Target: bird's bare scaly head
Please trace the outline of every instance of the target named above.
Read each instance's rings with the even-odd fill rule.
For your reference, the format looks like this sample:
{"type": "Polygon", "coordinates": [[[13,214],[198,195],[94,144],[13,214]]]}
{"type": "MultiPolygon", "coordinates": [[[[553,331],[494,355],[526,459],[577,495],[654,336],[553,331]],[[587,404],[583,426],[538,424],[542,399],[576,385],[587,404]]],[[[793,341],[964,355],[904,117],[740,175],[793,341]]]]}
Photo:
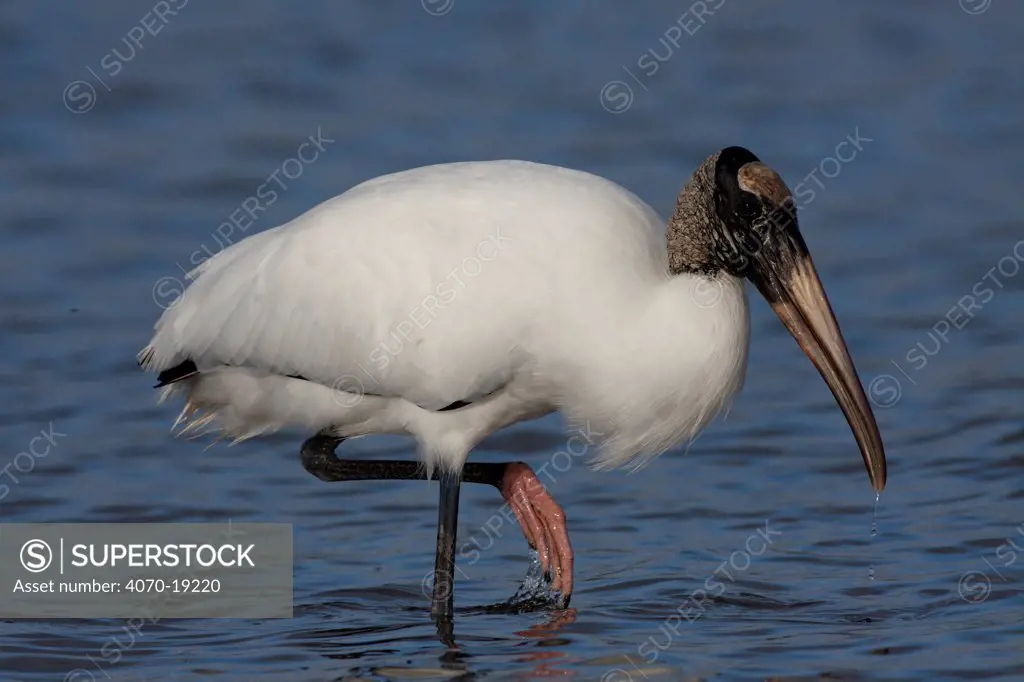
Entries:
{"type": "Polygon", "coordinates": [[[670,268],[674,274],[685,272],[715,275],[723,271],[737,277],[748,277],[753,259],[771,239],[799,232],[796,221],[796,207],[789,189],[779,174],[743,147],[730,147],[707,157],[680,193],[675,212],[668,228],[670,268]]]}

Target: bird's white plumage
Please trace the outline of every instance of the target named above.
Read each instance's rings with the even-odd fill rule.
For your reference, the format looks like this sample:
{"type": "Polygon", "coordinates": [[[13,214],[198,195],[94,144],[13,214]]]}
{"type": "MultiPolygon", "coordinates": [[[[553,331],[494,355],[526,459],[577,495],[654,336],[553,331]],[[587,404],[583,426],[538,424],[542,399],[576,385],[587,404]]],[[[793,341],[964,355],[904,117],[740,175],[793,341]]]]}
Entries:
{"type": "Polygon", "coordinates": [[[245,438],[293,424],[350,436],[393,432],[415,436],[427,467],[460,468],[474,444],[496,429],[557,410],[588,429],[601,446],[595,461],[600,468],[640,462],[698,434],[743,384],[749,335],[747,305],[742,281],[723,274],[711,283],[693,275],[668,276],[664,223],[648,205],[618,185],[591,174],[528,162],[498,161],[430,166],[374,179],[320,205],[287,224],[248,237],[201,264],[180,300],[159,319],[153,339],[141,355],[147,369],[162,371],[191,358],[201,373],[171,387],[232,437],[245,438]],[[455,401],[473,402],[467,408],[437,412],[455,401]]]}

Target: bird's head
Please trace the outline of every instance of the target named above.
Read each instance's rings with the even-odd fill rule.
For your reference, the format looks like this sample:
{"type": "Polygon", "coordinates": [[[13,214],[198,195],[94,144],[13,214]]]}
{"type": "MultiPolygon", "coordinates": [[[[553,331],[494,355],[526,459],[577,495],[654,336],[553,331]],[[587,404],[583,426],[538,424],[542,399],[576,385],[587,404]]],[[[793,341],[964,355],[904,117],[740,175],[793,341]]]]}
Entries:
{"type": "Polygon", "coordinates": [[[877,425],[829,302],[799,230],[796,204],[782,177],[743,147],[729,147],[707,158],[681,192],[668,232],[670,268],[673,272],[712,277],[725,273],[750,280],[771,306],[825,380],[849,422],[860,449],[874,490],[881,491],[886,483],[886,458],[877,425]]]}

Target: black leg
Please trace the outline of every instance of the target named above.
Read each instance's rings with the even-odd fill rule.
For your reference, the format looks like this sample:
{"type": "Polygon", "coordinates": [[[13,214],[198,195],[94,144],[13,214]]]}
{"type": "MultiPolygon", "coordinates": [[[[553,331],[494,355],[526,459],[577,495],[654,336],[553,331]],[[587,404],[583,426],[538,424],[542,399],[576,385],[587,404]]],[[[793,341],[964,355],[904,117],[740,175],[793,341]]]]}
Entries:
{"type": "MultiPolygon", "coordinates": [[[[318,435],[306,440],[301,449],[300,456],[305,469],[321,480],[329,482],[364,480],[427,480],[425,470],[419,462],[399,460],[354,460],[337,458],[335,450],[345,439],[332,436],[318,435]]],[[[500,489],[507,468],[511,463],[466,463],[462,471],[462,481],[470,483],[488,484],[500,489]]]]}
{"type": "Polygon", "coordinates": [[[455,551],[461,478],[459,474],[443,473],[440,477],[440,492],[437,542],[431,612],[432,616],[437,619],[451,619],[453,612],[454,577],[455,563],[455,551]]]}
{"type": "MultiPolygon", "coordinates": [[[[506,470],[510,463],[467,463],[460,474],[441,474],[439,479],[441,484],[439,506],[438,530],[431,612],[435,620],[450,620],[453,612],[454,564],[460,485],[462,481],[488,484],[500,489],[506,470]]],[[[339,459],[334,451],[344,438],[320,434],[309,439],[303,444],[300,454],[304,468],[321,480],[329,482],[363,480],[427,480],[426,473],[420,462],[395,460],[357,460],[339,459]]]]}

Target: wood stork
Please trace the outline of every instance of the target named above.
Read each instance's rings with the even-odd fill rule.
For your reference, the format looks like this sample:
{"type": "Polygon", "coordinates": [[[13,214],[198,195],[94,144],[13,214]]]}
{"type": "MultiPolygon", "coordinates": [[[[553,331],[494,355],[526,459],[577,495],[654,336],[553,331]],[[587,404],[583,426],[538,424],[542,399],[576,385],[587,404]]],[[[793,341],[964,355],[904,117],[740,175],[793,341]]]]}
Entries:
{"type": "Polygon", "coordinates": [[[706,158],[683,188],[667,227],[652,208],[623,187],[586,172],[522,161],[467,162],[424,167],[368,180],[281,226],[247,237],[204,262],[190,275],[191,285],[158,320],[154,337],[138,357],[144,369],[157,372],[162,394],[183,393],[186,405],[177,422],[187,434],[207,426],[237,441],[296,425],[316,432],[300,449],[303,466],[322,480],[440,479],[439,518],[432,601],[433,616],[450,619],[460,481],[496,485],[515,512],[527,540],[538,551],[555,597],[567,604],[573,588],[573,557],[562,511],[526,464],[466,464],[469,453],[484,437],[507,426],[557,411],[595,437],[594,467],[638,466],[697,435],[743,386],[749,337],[745,278],[764,296],[826,381],[853,430],[873,487],[883,490],[887,465],[877,425],[798,226],[793,196],[780,176],[743,147],[729,147],[706,158]],[[411,435],[418,444],[419,462],[339,460],[334,449],[346,438],[382,433],[411,435]]]}

